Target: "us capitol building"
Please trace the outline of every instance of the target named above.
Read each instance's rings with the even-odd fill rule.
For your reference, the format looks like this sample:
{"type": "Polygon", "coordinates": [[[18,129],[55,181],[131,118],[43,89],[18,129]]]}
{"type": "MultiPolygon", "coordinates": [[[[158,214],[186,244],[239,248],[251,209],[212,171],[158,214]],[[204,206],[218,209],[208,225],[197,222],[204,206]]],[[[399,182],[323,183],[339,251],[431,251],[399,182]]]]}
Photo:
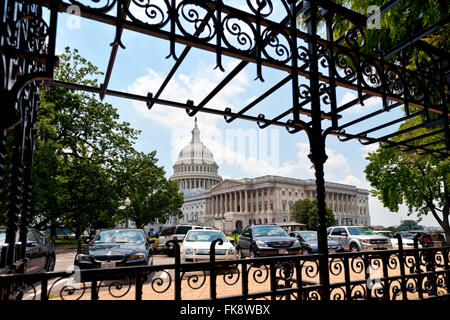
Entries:
{"type": "MultiPolygon", "coordinates": [[[[241,229],[250,224],[290,222],[290,208],[297,199],[315,199],[315,181],[311,179],[305,180],[269,175],[255,178],[227,179],[223,180],[218,173],[218,166],[214,160],[212,152],[201,142],[199,130],[195,119],[191,142],[181,150],[177,160],[173,166],[174,172],[170,179],[177,182],[180,191],[184,193],[184,203],[182,207],[183,217],[174,222],[180,224],[198,224],[210,226],[229,232],[235,229],[241,229]]],[[[330,182],[326,182],[326,203],[333,211],[338,225],[370,225],[370,219],[368,201],[368,191],[354,186],[330,182]]]]}

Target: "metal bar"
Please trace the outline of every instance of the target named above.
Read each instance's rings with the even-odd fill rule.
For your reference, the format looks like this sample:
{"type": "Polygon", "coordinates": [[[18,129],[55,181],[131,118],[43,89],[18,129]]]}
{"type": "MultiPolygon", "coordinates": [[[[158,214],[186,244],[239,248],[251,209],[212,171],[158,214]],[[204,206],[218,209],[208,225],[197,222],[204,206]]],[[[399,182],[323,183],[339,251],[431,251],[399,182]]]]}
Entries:
{"type": "Polygon", "coordinates": [[[248,63],[249,62],[241,61],[238,66],[229,73],[211,92],[191,111],[186,110],[189,116],[193,116],[205,106],[210,100],[214,98],[216,94],[220,92],[231,80],[243,70],[248,63]]]}
{"type": "MultiPolygon", "coordinates": [[[[94,87],[76,84],[54,80],[48,82],[52,85],[64,87],[76,90],[86,91],[88,92],[99,93],[101,89],[94,87]]],[[[139,101],[146,102],[148,101],[148,97],[139,95],[112,90],[108,89],[105,94],[107,95],[139,101]]],[[[194,107],[193,105],[189,106],[187,104],[163,99],[159,99],[155,102],[158,104],[183,109],[191,109],[194,107]]],[[[221,116],[229,116],[230,113],[215,109],[207,108],[203,108],[202,112],[213,114],[221,116]]],[[[256,117],[249,116],[245,115],[242,115],[238,118],[255,122],[268,122],[271,120],[262,120],[256,117]]],[[[299,128],[294,124],[289,124],[282,122],[274,122],[273,125],[291,128],[295,129],[299,128]]],[[[235,115],[232,112],[231,115],[235,115]]]]}
{"type": "MultiPolygon", "coordinates": [[[[321,287],[320,292],[321,300],[327,302],[330,298],[330,280],[328,268],[328,246],[327,233],[326,210],[325,193],[324,164],[327,158],[325,150],[325,138],[322,133],[321,117],[319,71],[317,63],[311,63],[310,67],[311,75],[309,80],[309,84],[311,101],[311,129],[308,135],[310,146],[310,153],[309,157],[315,168],[317,209],[318,213],[317,225],[318,239],[318,250],[321,254],[319,260],[319,279],[321,287]]],[[[318,9],[315,1],[306,1],[310,6],[307,18],[307,29],[313,40],[308,43],[308,47],[311,61],[318,61],[317,38],[317,13],[318,9]]]]}
{"type": "MultiPolygon", "coordinates": [[[[192,46],[186,46],[182,53],[176,61],[174,65],[164,80],[154,97],[149,103],[147,107],[151,109],[155,102],[160,96],[166,87],[169,82],[172,78],[192,48],[192,46]]],[[[202,22],[199,28],[196,32],[194,36],[194,37],[199,36],[208,22],[212,15],[212,11],[210,11],[202,22]]]]}
{"type": "MultiPolygon", "coordinates": [[[[169,32],[162,30],[147,27],[131,21],[123,21],[124,28],[134,31],[168,40],[172,37],[169,32]]],[[[175,35],[175,41],[183,44],[188,45],[212,52],[216,52],[216,46],[212,44],[206,43],[196,39],[175,35]]],[[[115,18],[107,15],[83,8],[80,12],[81,16],[108,24],[115,25],[115,18]]],[[[244,54],[236,50],[224,47],[222,50],[223,54],[249,62],[256,62],[256,58],[249,54],[244,54]]],[[[261,63],[266,66],[277,69],[289,72],[291,68],[285,64],[280,62],[270,61],[263,59],[261,63]]],[[[336,78],[336,85],[354,90],[358,90],[357,86],[342,80],[336,78]]],[[[362,88],[363,92],[376,96],[382,96],[382,93],[370,88],[362,88]]],[[[243,18],[252,20],[253,15],[237,10],[232,10],[229,12],[239,13],[243,18]]],[[[310,35],[297,30],[297,36],[306,39],[310,40],[310,35]]],[[[406,76],[425,77],[416,72],[408,70],[406,76]]],[[[389,69],[402,71],[400,67],[385,62],[389,69]]],[[[327,48],[330,44],[325,40],[321,39],[317,39],[318,43],[327,48]]],[[[387,99],[402,102],[398,97],[387,95],[387,99]]],[[[299,69],[299,74],[308,78],[310,74],[299,69]]],[[[266,26],[271,27],[275,27],[278,25],[266,20],[266,26]]],[[[329,79],[323,75],[319,75],[320,80],[328,83],[329,79]]],[[[65,11],[68,5],[60,4],[59,11],[65,11]]],[[[376,60],[369,56],[360,53],[361,57],[365,57],[369,61],[376,60]]],[[[339,50],[347,50],[352,53],[352,50],[343,46],[339,46],[339,50]]],[[[30,0],[45,5],[48,1],[30,0]]],[[[422,104],[416,102],[410,104],[419,107],[423,107],[422,104]]],[[[443,111],[436,109],[430,111],[441,113],[443,111]]],[[[301,11],[302,5],[297,5],[298,10],[301,11]]],[[[283,31],[288,32],[289,28],[285,28],[283,31]]],[[[215,4],[208,4],[213,8],[215,4]]],[[[224,12],[228,9],[224,5],[224,12]]],[[[265,20],[261,19],[263,25],[265,20]]],[[[427,79],[428,82],[434,79],[427,79]]]]}
{"type": "Polygon", "coordinates": [[[290,74],[287,76],[275,85],[260,96],[254,100],[245,107],[238,111],[234,116],[227,119],[226,118],[226,122],[230,123],[231,122],[259,103],[276,91],[284,85],[291,79],[291,75],[290,74]]]}
{"type": "MultiPolygon", "coordinates": [[[[365,131],[359,132],[361,133],[356,134],[356,136],[361,137],[366,135],[369,133],[383,129],[397,123],[402,122],[408,119],[419,116],[423,114],[424,114],[424,110],[423,110],[416,113],[405,116],[383,124],[372,128],[365,131]]],[[[340,141],[347,141],[351,139],[349,139],[343,139],[340,141]]]]}
{"type": "MultiPolygon", "coordinates": [[[[207,103],[229,82],[250,62],[248,61],[242,61],[216,88],[199,104],[197,108],[188,113],[189,116],[193,116],[207,103]]],[[[303,9],[303,0],[300,4],[295,7],[295,1],[293,4],[294,9],[292,9],[297,16],[303,9]]],[[[292,15],[287,15],[279,24],[285,26],[290,23],[291,23],[290,19],[292,15]]],[[[262,58],[258,56],[258,52],[254,62],[256,62],[259,67],[262,63],[262,58]]],[[[261,18],[256,17],[254,22],[260,25],[261,23],[261,18]]],[[[262,45],[264,48],[269,42],[271,37],[267,37],[266,41],[262,45]]],[[[264,6],[265,2],[262,2],[258,5],[264,6]]],[[[256,48],[259,46],[255,46],[255,50],[256,48]]],[[[258,76],[260,77],[260,73],[258,76]]]]}
{"type": "Polygon", "coordinates": [[[402,42],[396,47],[387,52],[384,56],[385,58],[393,55],[397,53],[405,48],[410,46],[418,41],[422,38],[432,33],[445,25],[450,22],[450,16],[447,16],[447,17],[441,20],[426,28],[421,32],[402,42]]]}
{"type": "MultiPolygon", "coordinates": [[[[347,127],[354,125],[358,123],[366,120],[378,115],[382,114],[386,112],[384,109],[380,109],[369,114],[356,119],[352,121],[346,123],[335,129],[337,130],[341,130],[347,127]]],[[[397,103],[392,106],[390,106],[390,110],[392,110],[392,109],[402,105],[401,103],[397,103]]]]}
{"type": "Polygon", "coordinates": [[[123,25],[119,22],[126,19],[127,13],[131,0],[126,0],[125,5],[126,9],[122,7],[122,2],[118,2],[117,7],[117,17],[120,17],[121,20],[117,19],[115,40],[111,44],[112,47],[108,64],[107,69],[102,87],[102,91],[100,94],[100,99],[103,100],[106,91],[108,87],[115,61],[119,46],[125,49],[121,41],[123,30],[123,25]]]}
{"type": "MultiPolygon", "coordinates": [[[[418,136],[403,140],[399,141],[398,143],[404,144],[409,143],[413,141],[419,140],[436,135],[443,132],[444,130],[445,129],[441,129],[434,131],[418,136]]],[[[427,145],[422,145],[422,147],[436,144],[437,143],[441,142],[444,140],[439,140],[429,143],[425,144],[427,145]]]]}
{"type": "Polygon", "coordinates": [[[390,138],[406,133],[422,128],[429,126],[434,126],[440,124],[442,121],[442,119],[438,119],[438,120],[433,121],[426,124],[420,124],[406,129],[400,130],[391,134],[386,135],[382,137],[376,138],[374,139],[376,140],[378,140],[374,142],[385,141],[390,138]]]}

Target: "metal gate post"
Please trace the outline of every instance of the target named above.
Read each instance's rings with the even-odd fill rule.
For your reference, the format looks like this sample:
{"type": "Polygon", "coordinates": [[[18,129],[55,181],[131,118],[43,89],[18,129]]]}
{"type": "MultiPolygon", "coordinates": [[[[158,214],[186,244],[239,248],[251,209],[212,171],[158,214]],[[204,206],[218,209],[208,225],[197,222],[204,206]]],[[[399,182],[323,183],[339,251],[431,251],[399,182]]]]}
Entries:
{"type": "Polygon", "coordinates": [[[320,255],[319,261],[321,292],[321,299],[325,301],[329,301],[329,282],[328,259],[328,254],[326,216],[325,187],[324,172],[324,164],[327,158],[325,151],[325,139],[322,132],[321,122],[320,85],[319,81],[318,58],[317,31],[317,12],[318,8],[316,3],[307,0],[305,5],[310,7],[306,15],[308,32],[312,37],[308,45],[311,58],[310,69],[310,93],[312,114],[311,129],[308,136],[310,144],[310,153],[309,157],[315,168],[316,186],[316,194],[318,214],[318,223],[317,227],[318,235],[318,248],[320,255]]]}

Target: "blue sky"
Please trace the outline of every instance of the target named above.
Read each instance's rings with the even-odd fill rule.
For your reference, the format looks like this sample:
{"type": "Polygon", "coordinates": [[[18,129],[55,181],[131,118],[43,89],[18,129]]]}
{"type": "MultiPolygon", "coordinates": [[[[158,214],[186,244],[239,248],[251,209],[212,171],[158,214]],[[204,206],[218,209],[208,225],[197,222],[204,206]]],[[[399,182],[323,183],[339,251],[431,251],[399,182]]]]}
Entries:
{"type": "MultiPolygon", "coordinates": [[[[306,133],[289,134],[284,128],[270,127],[261,131],[255,123],[237,120],[228,125],[220,116],[197,113],[198,124],[203,142],[212,150],[219,165],[219,173],[225,178],[253,177],[270,174],[306,179],[315,177],[307,156],[309,149],[306,133]],[[247,137],[244,147],[236,142],[242,135],[247,137]]],[[[135,147],[144,152],[156,150],[160,165],[164,166],[168,178],[172,173],[172,166],[181,148],[188,143],[194,122],[183,110],[157,105],[149,111],[144,104],[117,98],[106,97],[105,101],[116,107],[123,121],[129,122],[131,126],[143,131],[135,147]]],[[[122,40],[126,50],[119,49],[109,87],[113,89],[145,95],[149,92],[155,93],[174,63],[173,58],[165,59],[169,52],[169,42],[124,30],[122,40]]],[[[191,99],[196,103],[201,101],[239,61],[227,57],[223,58],[225,73],[215,69],[215,56],[193,48],[161,97],[181,102],[191,99]]],[[[66,46],[78,49],[81,55],[89,60],[101,70],[106,71],[115,28],[85,19],[76,20],[70,15],[60,13],[58,23],[57,52],[63,52],[66,46]]],[[[364,146],[356,141],[342,142],[331,135],[327,140],[328,160],[325,167],[325,178],[329,181],[351,184],[362,188],[371,189],[364,177],[365,155],[377,146],[364,146]]],[[[279,71],[263,68],[264,84],[256,79],[256,66],[250,63],[224,90],[206,106],[223,110],[227,106],[236,112],[287,75],[279,71]]],[[[292,105],[290,82],[251,111],[251,115],[262,113],[269,117],[287,110],[292,105]]],[[[402,207],[399,213],[391,213],[376,199],[371,197],[369,201],[372,225],[399,225],[400,218],[408,219],[406,207],[402,207]]],[[[373,98],[363,107],[356,107],[344,114],[345,123],[369,111],[373,111],[380,107],[379,101],[373,98]]],[[[355,97],[355,93],[347,90],[337,90],[339,105],[355,97]]],[[[435,220],[430,216],[424,218],[422,224],[436,226],[435,220]]],[[[372,125],[390,118],[390,113],[372,121],[372,125]]],[[[185,46],[177,45],[177,54],[181,53],[185,46]]],[[[354,130],[366,128],[362,125],[354,130]]]]}

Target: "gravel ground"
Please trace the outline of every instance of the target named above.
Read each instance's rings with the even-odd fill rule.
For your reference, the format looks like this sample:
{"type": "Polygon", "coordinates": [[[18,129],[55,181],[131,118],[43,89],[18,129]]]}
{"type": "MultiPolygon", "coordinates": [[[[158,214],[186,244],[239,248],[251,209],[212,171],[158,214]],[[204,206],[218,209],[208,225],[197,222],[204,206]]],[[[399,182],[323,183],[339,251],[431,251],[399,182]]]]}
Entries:
{"type": "MultiPolygon", "coordinates": [[[[151,274],[143,286],[142,300],[174,300],[173,270],[166,272],[159,272],[155,274],[151,274]]],[[[209,275],[199,272],[183,275],[181,296],[183,300],[201,300],[210,298],[209,275]]],[[[129,282],[125,281],[110,281],[103,283],[99,293],[99,300],[109,300],[116,299],[135,300],[135,292],[134,281],[129,282]]],[[[242,276],[240,271],[232,273],[227,272],[217,275],[217,297],[228,297],[242,294],[242,276]]],[[[351,281],[362,280],[362,284],[349,286],[353,297],[357,296],[359,292],[364,292],[367,283],[375,289],[382,287],[382,281],[367,281],[365,271],[361,260],[356,258],[351,265],[349,275],[351,281]]],[[[249,270],[248,293],[252,294],[270,291],[270,272],[264,267],[253,267],[249,270]]],[[[331,298],[335,300],[342,299],[347,295],[343,262],[330,261],[331,265],[330,272],[330,283],[340,285],[331,291],[331,298]]],[[[319,279],[318,270],[316,264],[311,262],[306,262],[302,270],[302,280],[318,283],[319,279]]],[[[381,261],[373,260],[371,269],[367,270],[367,276],[374,279],[382,278],[383,274],[381,261]]],[[[390,277],[401,276],[398,258],[392,258],[389,263],[386,270],[390,277]]],[[[400,281],[394,279],[391,283],[390,294],[392,300],[396,289],[400,287],[400,281]]],[[[83,292],[83,288],[72,293],[64,295],[64,299],[77,299],[83,292]]],[[[81,299],[90,299],[91,295],[87,286],[81,299]]],[[[417,293],[408,292],[408,299],[418,299],[417,293]]],[[[411,274],[409,268],[405,268],[405,275],[411,274]]],[[[406,284],[414,284],[414,280],[409,280],[406,284]]],[[[401,295],[397,295],[394,299],[401,300],[401,295]]],[[[292,278],[296,279],[298,275],[294,272],[292,278]]],[[[314,298],[315,294],[311,292],[310,297],[314,298]]],[[[372,290],[374,295],[377,290],[372,290]]]]}

